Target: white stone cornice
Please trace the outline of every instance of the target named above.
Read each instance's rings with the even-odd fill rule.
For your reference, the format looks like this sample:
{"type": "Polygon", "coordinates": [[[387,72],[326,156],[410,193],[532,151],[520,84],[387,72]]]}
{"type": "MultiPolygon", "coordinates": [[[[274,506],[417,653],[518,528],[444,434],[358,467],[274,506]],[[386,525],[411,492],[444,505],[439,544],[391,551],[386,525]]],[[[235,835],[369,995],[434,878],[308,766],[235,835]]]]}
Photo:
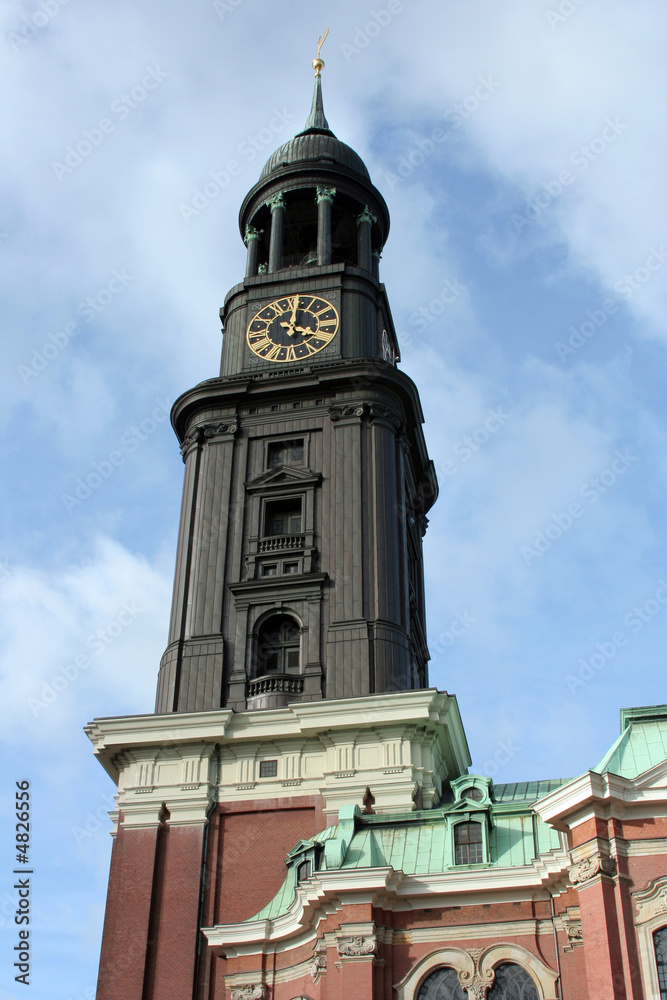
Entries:
{"type": "MultiPolygon", "coordinates": [[[[667,788],[654,786],[655,775],[648,773],[635,781],[610,773],[601,774],[589,771],[538,800],[533,807],[542,820],[558,830],[567,831],[596,816],[605,819],[644,818],[667,815],[667,788]]],[[[661,773],[660,768],[651,770],[661,773]]]]}
{"type": "Polygon", "coordinates": [[[442,907],[535,899],[547,885],[556,893],[564,882],[571,859],[566,851],[556,851],[541,857],[538,864],[503,869],[492,867],[482,870],[416,875],[406,875],[389,867],[362,868],[321,871],[299,885],[294,901],[287,912],[271,920],[251,920],[231,925],[220,925],[202,930],[215,954],[231,957],[275,952],[297,947],[316,936],[318,924],[331,913],[340,911],[344,906],[365,903],[391,910],[409,910],[421,907],[442,907]]]}
{"type": "Polygon", "coordinates": [[[185,823],[191,799],[182,795],[191,792],[201,801],[197,823],[206,812],[210,785],[217,784],[218,801],[259,800],[284,796],[286,788],[299,787],[299,795],[322,796],[326,816],[333,821],[342,805],[362,804],[367,787],[372,787],[376,813],[394,813],[414,810],[416,797],[428,808],[437,798],[444,778],[465,772],[470,762],[456,700],[450,695],[430,689],[341,700],[299,703],[273,710],[235,713],[230,710],[98,719],[86,729],[100,761],[118,785],[124,799],[133,801],[138,794],[164,803],[172,815],[174,804],[183,805],[185,823]],[[259,775],[262,760],[277,760],[277,774],[268,777],[259,775]],[[216,746],[220,757],[220,774],[214,777],[211,769],[216,746]]]}

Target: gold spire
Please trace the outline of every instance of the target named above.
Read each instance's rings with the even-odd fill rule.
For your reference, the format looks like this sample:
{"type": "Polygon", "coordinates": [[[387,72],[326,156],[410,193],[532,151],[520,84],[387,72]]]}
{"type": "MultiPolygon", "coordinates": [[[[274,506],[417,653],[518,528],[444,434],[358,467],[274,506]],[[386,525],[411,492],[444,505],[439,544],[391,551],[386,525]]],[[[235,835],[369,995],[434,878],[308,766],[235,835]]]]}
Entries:
{"type": "Polygon", "coordinates": [[[326,29],[322,36],[318,38],[317,47],[317,57],[313,60],[312,65],[315,70],[316,77],[320,77],[322,68],[324,68],[325,64],[319,54],[329,32],[329,25],[326,29]]]}

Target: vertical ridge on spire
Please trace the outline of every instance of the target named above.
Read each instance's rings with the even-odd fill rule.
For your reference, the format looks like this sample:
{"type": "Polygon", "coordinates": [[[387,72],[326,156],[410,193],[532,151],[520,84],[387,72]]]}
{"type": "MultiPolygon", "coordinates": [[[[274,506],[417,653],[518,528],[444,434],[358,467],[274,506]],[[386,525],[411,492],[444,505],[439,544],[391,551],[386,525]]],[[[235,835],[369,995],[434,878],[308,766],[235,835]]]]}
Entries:
{"type": "Polygon", "coordinates": [[[331,132],[330,128],[324,112],[323,103],[321,81],[321,76],[316,75],[311,110],[304,127],[304,132],[312,130],[331,132]]]}

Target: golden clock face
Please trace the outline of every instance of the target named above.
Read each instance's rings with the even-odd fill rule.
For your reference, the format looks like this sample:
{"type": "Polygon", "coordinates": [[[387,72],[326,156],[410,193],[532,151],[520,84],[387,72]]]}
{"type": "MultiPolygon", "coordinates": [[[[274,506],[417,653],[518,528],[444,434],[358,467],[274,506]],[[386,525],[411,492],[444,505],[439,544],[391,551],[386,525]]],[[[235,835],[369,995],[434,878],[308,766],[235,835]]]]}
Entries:
{"type": "Polygon", "coordinates": [[[279,298],[260,309],[249,323],[246,337],[249,348],[256,355],[265,360],[281,363],[303,360],[319,352],[331,342],[339,327],[339,316],[337,310],[330,302],[317,296],[299,293],[279,298]]]}

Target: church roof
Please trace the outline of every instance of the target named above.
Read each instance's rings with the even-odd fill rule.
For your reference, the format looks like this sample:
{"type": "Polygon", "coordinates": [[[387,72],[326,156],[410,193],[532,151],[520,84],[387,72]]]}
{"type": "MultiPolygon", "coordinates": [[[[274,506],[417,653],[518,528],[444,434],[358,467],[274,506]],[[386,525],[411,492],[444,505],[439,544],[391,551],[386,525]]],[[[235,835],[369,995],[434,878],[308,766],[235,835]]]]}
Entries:
{"type": "MultiPolygon", "coordinates": [[[[446,806],[434,809],[387,815],[355,814],[352,835],[348,843],[344,842],[350,828],[348,818],[343,831],[340,825],[331,827],[311,839],[313,845],[332,840],[343,840],[339,870],[347,870],[389,867],[406,875],[459,874],[466,866],[452,864],[452,810],[446,806]]],[[[490,807],[492,819],[489,840],[489,862],[483,867],[501,869],[533,865],[535,857],[558,850],[561,846],[560,834],[548,826],[533,812],[526,795],[518,809],[514,799],[510,806],[495,802],[490,807]]],[[[290,865],[279,892],[259,913],[249,919],[273,919],[288,911],[295,897],[297,873],[295,865],[290,865]]],[[[531,794],[539,786],[543,795],[547,789],[560,786],[563,782],[558,779],[551,781],[522,783],[531,787],[531,794]]]]}
{"type": "Polygon", "coordinates": [[[370,175],[360,156],[350,147],[338,139],[330,129],[324,112],[321,85],[321,79],[318,75],[315,79],[315,85],[311,110],[303,130],[273,153],[261,171],[260,181],[264,180],[272,173],[282,168],[305,162],[323,162],[327,165],[334,164],[349,169],[370,182],[370,175]]]}
{"type": "Polygon", "coordinates": [[[636,710],[624,710],[621,715],[622,723],[627,723],[619,737],[602,759],[592,770],[600,774],[609,772],[632,780],[667,759],[667,706],[654,706],[649,709],[636,710]],[[644,713],[644,717],[634,715],[640,711],[644,713]]]}

